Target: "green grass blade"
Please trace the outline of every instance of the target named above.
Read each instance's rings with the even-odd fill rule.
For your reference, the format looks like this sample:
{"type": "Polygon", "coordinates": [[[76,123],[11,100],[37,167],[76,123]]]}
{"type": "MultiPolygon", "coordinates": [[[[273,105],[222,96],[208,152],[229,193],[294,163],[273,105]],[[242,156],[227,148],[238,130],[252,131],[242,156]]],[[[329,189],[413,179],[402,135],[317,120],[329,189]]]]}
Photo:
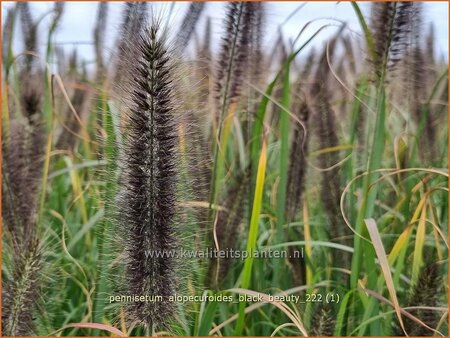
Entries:
{"type": "MultiPolygon", "coordinates": [[[[263,141],[257,174],[253,205],[248,238],[247,243],[247,251],[249,254],[244,263],[241,282],[241,288],[246,290],[249,286],[251,277],[253,260],[253,252],[256,248],[257,238],[259,230],[258,226],[262,204],[263,194],[264,191],[265,175],[267,159],[267,146],[265,141],[263,141]]],[[[239,316],[236,328],[236,334],[238,337],[242,333],[244,321],[245,302],[241,302],[239,305],[239,316]]]]}

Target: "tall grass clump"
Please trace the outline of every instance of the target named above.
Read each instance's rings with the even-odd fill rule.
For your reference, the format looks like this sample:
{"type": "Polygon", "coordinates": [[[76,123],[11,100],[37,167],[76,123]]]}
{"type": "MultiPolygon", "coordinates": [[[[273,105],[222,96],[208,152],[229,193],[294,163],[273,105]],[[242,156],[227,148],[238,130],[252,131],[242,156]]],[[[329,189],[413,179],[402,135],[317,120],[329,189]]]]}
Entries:
{"type": "Polygon", "coordinates": [[[304,25],[299,24],[311,4],[245,2],[172,4],[146,2],[66,4],[5,3],[2,39],[2,335],[97,336],[444,336],[448,335],[448,128],[448,61],[439,40],[441,27],[426,24],[439,4],[409,2],[339,3],[314,4],[318,16],[304,25]],[[65,37],[72,9],[96,13],[90,36],[65,37]],[[359,28],[339,20],[346,9],[354,12],[359,28]],[[322,18],[329,9],[338,9],[336,18],[322,18]],[[114,22],[117,8],[121,10],[119,22],[114,22]]]}

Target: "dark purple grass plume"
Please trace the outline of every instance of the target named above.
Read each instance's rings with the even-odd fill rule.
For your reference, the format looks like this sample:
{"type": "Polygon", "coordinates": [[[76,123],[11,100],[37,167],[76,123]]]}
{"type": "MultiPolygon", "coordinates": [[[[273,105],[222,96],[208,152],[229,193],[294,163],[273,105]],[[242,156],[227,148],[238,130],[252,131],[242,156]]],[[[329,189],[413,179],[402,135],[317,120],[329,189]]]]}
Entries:
{"type": "Polygon", "coordinates": [[[11,257],[6,264],[9,274],[2,275],[2,336],[27,336],[35,334],[35,326],[33,318],[41,296],[40,292],[42,285],[40,281],[42,265],[42,241],[38,232],[37,214],[39,191],[41,180],[45,139],[45,135],[37,120],[37,116],[33,116],[33,123],[26,118],[14,119],[10,120],[9,133],[3,135],[2,150],[2,200],[3,244],[10,253],[11,257]]]}
{"type": "MultiPolygon", "coordinates": [[[[327,48],[325,47],[322,53],[315,75],[314,82],[311,87],[311,95],[313,104],[311,108],[314,114],[313,119],[316,124],[317,136],[319,141],[320,149],[326,149],[340,144],[337,132],[336,117],[329,101],[330,91],[328,84],[330,80],[330,74],[329,67],[327,63],[327,48]]],[[[342,222],[341,217],[339,202],[341,194],[340,187],[340,183],[339,168],[322,171],[321,198],[330,222],[330,227],[329,231],[331,240],[335,240],[346,232],[347,228],[342,222]]],[[[319,160],[321,169],[327,169],[338,163],[340,159],[336,151],[320,155],[319,160]]],[[[329,41],[328,50],[328,57],[332,60],[337,40],[337,36],[329,41]]]]}
{"type": "Polygon", "coordinates": [[[12,56],[12,39],[13,35],[14,21],[16,14],[16,8],[10,8],[7,12],[2,28],[2,60],[6,75],[8,72],[12,56]]]}
{"type": "MultiPolygon", "coordinates": [[[[4,262],[4,268],[8,273],[2,273],[2,336],[28,336],[36,334],[36,326],[33,318],[37,313],[42,294],[43,242],[42,235],[39,231],[38,204],[40,193],[45,143],[46,136],[42,120],[42,102],[43,88],[42,83],[43,73],[34,55],[26,54],[24,58],[24,62],[19,64],[19,106],[11,106],[9,114],[9,128],[3,127],[2,152],[2,204],[3,244],[10,255],[10,259],[4,262]]],[[[33,20],[29,3],[23,2],[16,5],[20,18],[26,53],[37,53],[37,25],[33,20]]]]}
{"type": "Polygon", "coordinates": [[[124,6],[122,24],[120,30],[117,52],[116,64],[114,78],[114,83],[120,83],[123,79],[123,74],[126,73],[129,61],[134,59],[136,56],[132,54],[135,48],[131,48],[130,44],[135,38],[147,17],[147,2],[126,2],[124,6]]]}
{"type": "Polygon", "coordinates": [[[106,76],[106,69],[103,52],[104,50],[104,43],[106,32],[107,27],[108,7],[108,2],[100,2],[97,12],[97,19],[96,24],[94,30],[94,47],[96,58],[96,67],[97,65],[96,74],[96,78],[98,82],[102,82],[106,76]]]}
{"type": "MultiPolygon", "coordinates": [[[[311,121],[315,124],[318,142],[320,149],[325,149],[339,145],[339,140],[336,119],[336,115],[329,100],[330,96],[330,90],[329,85],[331,77],[330,69],[327,62],[328,58],[332,61],[335,51],[336,44],[344,26],[342,26],[340,31],[330,40],[327,47],[325,47],[320,58],[315,74],[314,82],[311,87],[310,93],[311,99],[311,121]]],[[[324,209],[329,221],[329,226],[328,230],[330,240],[336,242],[343,244],[348,244],[350,240],[351,232],[344,222],[341,213],[339,202],[342,194],[341,185],[341,173],[339,167],[334,167],[340,160],[339,152],[334,151],[322,154],[318,158],[320,167],[327,170],[322,171],[322,177],[320,195],[324,209]]],[[[348,267],[351,256],[344,254],[334,257],[334,263],[340,267],[348,267]]],[[[342,280],[345,284],[345,275],[342,280]]]]}
{"type": "Polygon", "coordinates": [[[422,8],[420,3],[408,2],[374,2],[372,6],[371,23],[373,32],[375,53],[374,57],[372,61],[374,71],[378,78],[384,77],[386,69],[394,70],[399,62],[406,54],[411,44],[415,41],[420,29],[420,16],[422,8]]]}
{"type": "Polygon", "coordinates": [[[144,295],[163,296],[163,302],[135,302],[123,304],[128,324],[140,324],[151,329],[155,326],[164,326],[173,317],[174,303],[168,301],[167,297],[175,293],[175,263],[172,257],[153,257],[149,254],[157,252],[163,253],[175,249],[177,242],[175,232],[177,170],[176,165],[177,131],[174,119],[175,113],[173,83],[173,68],[170,55],[167,49],[165,39],[157,24],[153,23],[150,27],[141,29],[133,41],[134,49],[131,55],[136,56],[131,66],[128,88],[129,93],[128,116],[129,121],[124,136],[122,156],[120,160],[121,169],[120,188],[118,199],[118,220],[124,251],[124,276],[122,295],[144,295]]]}
{"type": "Polygon", "coordinates": [[[333,336],[333,333],[336,321],[335,319],[336,317],[333,311],[333,307],[328,304],[324,304],[318,303],[313,311],[310,333],[313,336],[318,336],[316,337],[323,336],[327,337],[329,336],[333,336]]]}
{"type": "Polygon", "coordinates": [[[256,7],[255,3],[245,2],[230,2],[227,6],[227,12],[225,22],[225,33],[223,37],[218,59],[218,63],[215,86],[216,94],[216,108],[218,113],[216,120],[221,121],[227,112],[231,103],[236,102],[241,93],[243,83],[244,73],[248,64],[248,59],[254,27],[255,11],[256,7]]]}
{"type": "Polygon", "coordinates": [[[21,2],[17,4],[17,8],[19,12],[24,43],[25,52],[28,52],[25,56],[25,66],[27,72],[31,72],[35,58],[36,57],[28,53],[37,53],[37,24],[33,20],[30,8],[30,4],[27,2],[21,2]]]}
{"type": "Polygon", "coordinates": [[[176,48],[181,52],[187,47],[190,40],[195,30],[195,28],[206,5],[206,2],[191,2],[191,3],[185,16],[182,23],[177,35],[177,39],[175,43],[176,48]]]}
{"type": "Polygon", "coordinates": [[[265,6],[263,2],[256,2],[254,5],[255,18],[255,22],[252,28],[252,68],[252,82],[258,84],[263,80],[266,73],[264,69],[264,53],[263,49],[264,31],[264,26],[266,23],[266,10],[265,6]]]}
{"type": "MultiPolygon", "coordinates": [[[[288,221],[293,221],[300,209],[305,180],[306,169],[307,167],[306,158],[308,143],[308,139],[309,135],[297,121],[294,121],[293,134],[290,149],[287,194],[288,198],[286,202],[286,216],[288,221]]],[[[296,116],[303,124],[308,129],[308,121],[310,114],[310,110],[307,103],[304,100],[295,110],[296,116]]]]}
{"type": "MultiPolygon", "coordinates": [[[[424,266],[421,271],[417,282],[413,287],[407,305],[409,307],[419,306],[432,308],[439,306],[438,296],[440,293],[443,285],[442,274],[442,269],[439,263],[434,262],[424,266]]],[[[440,317],[437,312],[429,309],[417,309],[413,310],[407,310],[431,328],[435,328],[438,324],[440,317]]],[[[409,318],[404,318],[405,329],[407,334],[412,337],[433,336],[434,332],[412,320],[409,318]]],[[[402,336],[406,335],[397,323],[394,334],[398,336],[402,336]]]]}
{"type": "MultiPolygon", "coordinates": [[[[306,172],[307,167],[306,156],[308,148],[308,122],[310,111],[307,102],[303,101],[295,108],[296,117],[304,124],[305,129],[295,120],[293,130],[293,134],[290,146],[289,166],[286,205],[285,209],[287,222],[292,222],[298,215],[302,205],[303,193],[305,188],[306,172]]],[[[289,259],[293,273],[293,279],[296,285],[302,285],[306,282],[305,277],[305,264],[303,259],[296,258],[294,252],[300,249],[293,246],[289,248],[290,255],[289,259]]],[[[301,231],[294,228],[286,233],[288,241],[295,241],[295,238],[301,237],[301,231]]]]}

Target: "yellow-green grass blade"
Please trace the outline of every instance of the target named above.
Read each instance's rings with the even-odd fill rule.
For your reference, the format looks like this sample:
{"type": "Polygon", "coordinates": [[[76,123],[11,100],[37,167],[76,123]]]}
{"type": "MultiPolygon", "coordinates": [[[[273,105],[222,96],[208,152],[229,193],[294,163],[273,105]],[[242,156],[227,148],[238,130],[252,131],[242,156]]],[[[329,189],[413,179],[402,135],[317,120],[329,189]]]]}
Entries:
{"type": "MultiPolygon", "coordinates": [[[[249,286],[251,277],[253,260],[253,252],[256,248],[257,238],[259,230],[259,226],[258,226],[262,204],[264,188],[267,159],[267,145],[265,140],[263,140],[260,158],[258,168],[256,179],[256,183],[254,195],[254,199],[250,223],[249,233],[247,243],[247,251],[250,255],[245,259],[241,282],[241,288],[246,290],[249,286]]],[[[242,334],[245,313],[244,312],[246,303],[242,301],[239,305],[239,317],[236,328],[236,335],[238,336],[242,334]]]]}
{"type": "Polygon", "coordinates": [[[413,285],[416,285],[423,262],[423,249],[425,240],[426,220],[427,210],[426,203],[422,209],[421,215],[419,219],[418,226],[416,232],[415,244],[414,248],[412,268],[412,276],[411,281],[413,285]]]}
{"type": "MultiPolygon", "coordinates": [[[[308,259],[311,259],[312,255],[311,236],[311,232],[309,219],[308,208],[306,198],[305,199],[303,203],[303,215],[304,229],[305,249],[305,253],[308,259]]],[[[312,285],[313,280],[312,274],[312,270],[310,264],[306,264],[306,281],[307,285],[312,285]]]]}
{"type": "Polygon", "coordinates": [[[50,126],[50,130],[47,139],[44,162],[43,166],[42,183],[40,194],[40,199],[38,215],[37,224],[40,225],[43,215],[45,207],[47,186],[48,177],[49,173],[50,163],[51,154],[53,141],[53,135],[55,124],[55,116],[54,112],[55,106],[55,100],[53,80],[53,75],[49,79],[49,84],[51,91],[52,103],[50,107],[50,120],[51,118],[50,126]]]}

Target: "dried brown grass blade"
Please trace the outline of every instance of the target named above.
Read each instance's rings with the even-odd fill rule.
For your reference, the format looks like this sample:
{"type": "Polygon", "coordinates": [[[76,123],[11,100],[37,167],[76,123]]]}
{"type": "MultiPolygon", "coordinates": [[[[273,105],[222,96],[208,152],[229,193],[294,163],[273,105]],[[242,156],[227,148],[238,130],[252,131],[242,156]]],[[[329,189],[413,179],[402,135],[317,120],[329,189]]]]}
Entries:
{"type": "Polygon", "coordinates": [[[290,308],[284,303],[270,300],[269,295],[262,293],[246,289],[238,288],[228,289],[229,293],[230,292],[247,295],[254,297],[261,296],[265,302],[269,303],[273,305],[282,311],[292,322],[299,330],[304,336],[309,336],[302,322],[300,317],[290,308]]]}
{"type": "Polygon", "coordinates": [[[66,325],[58,331],[64,330],[68,328],[82,328],[95,329],[109,332],[121,337],[127,337],[127,335],[121,331],[116,328],[109,325],[97,323],[72,323],[67,325],[66,325]]]}
{"type": "Polygon", "coordinates": [[[389,266],[386,253],[378,230],[377,225],[374,219],[370,218],[365,220],[366,225],[381,267],[386,283],[387,288],[389,293],[402,330],[407,335],[401,315],[401,309],[397,297],[394,283],[389,266]]]}

